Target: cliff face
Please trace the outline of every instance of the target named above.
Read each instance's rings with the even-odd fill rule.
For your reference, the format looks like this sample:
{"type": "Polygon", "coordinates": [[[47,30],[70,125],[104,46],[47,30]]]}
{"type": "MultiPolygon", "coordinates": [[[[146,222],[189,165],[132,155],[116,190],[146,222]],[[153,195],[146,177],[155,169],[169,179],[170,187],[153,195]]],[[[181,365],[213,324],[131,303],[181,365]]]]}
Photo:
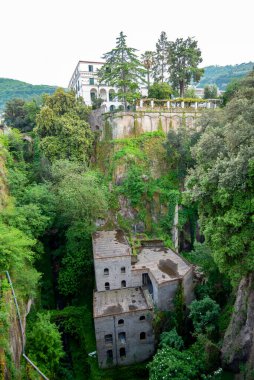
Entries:
{"type": "Polygon", "coordinates": [[[224,367],[237,373],[244,362],[244,375],[243,379],[249,380],[254,379],[254,275],[253,273],[242,279],[238,289],[236,301],[234,307],[234,311],[231,318],[231,321],[225,335],[222,350],[222,359],[224,367]]]}

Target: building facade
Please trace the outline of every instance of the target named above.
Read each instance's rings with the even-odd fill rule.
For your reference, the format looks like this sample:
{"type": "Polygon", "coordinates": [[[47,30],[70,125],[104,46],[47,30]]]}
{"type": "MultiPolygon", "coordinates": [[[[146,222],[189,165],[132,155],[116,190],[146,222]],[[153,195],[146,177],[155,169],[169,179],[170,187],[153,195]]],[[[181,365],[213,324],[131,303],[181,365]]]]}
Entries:
{"type": "MultiPolygon", "coordinates": [[[[95,98],[99,98],[103,99],[103,105],[106,111],[112,111],[122,105],[124,104],[120,101],[119,101],[117,96],[118,88],[104,84],[100,84],[98,80],[98,70],[103,66],[104,62],[102,61],[79,61],[76,67],[69,83],[68,88],[74,90],[77,96],[81,96],[84,100],[87,105],[91,106],[95,98]]],[[[143,96],[147,96],[147,87],[140,84],[140,91],[143,96]]]]}
{"type": "Polygon", "coordinates": [[[69,83],[68,88],[74,90],[77,96],[82,96],[86,104],[90,106],[95,98],[100,98],[104,100],[104,104],[107,111],[113,110],[121,105],[123,103],[118,102],[117,95],[117,90],[115,87],[99,84],[98,79],[98,70],[103,66],[104,62],[88,61],[79,61],[76,67],[69,83]]]}
{"type": "Polygon", "coordinates": [[[114,365],[127,365],[147,359],[154,353],[154,334],[152,324],[154,306],[162,311],[172,309],[175,294],[180,284],[182,285],[185,303],[189,304],[193,298],[193,268],[189,264],[173,251],[164,247],[161,241],[141,241],[141,246],[138,255],[133,256],[130,245],[121,229],[113,231],[99,231],[93,234],[93,249],[96,285],[93,303],[93,312],[96,338],[98,362],[100,367],[104,368],[114,365]]]}

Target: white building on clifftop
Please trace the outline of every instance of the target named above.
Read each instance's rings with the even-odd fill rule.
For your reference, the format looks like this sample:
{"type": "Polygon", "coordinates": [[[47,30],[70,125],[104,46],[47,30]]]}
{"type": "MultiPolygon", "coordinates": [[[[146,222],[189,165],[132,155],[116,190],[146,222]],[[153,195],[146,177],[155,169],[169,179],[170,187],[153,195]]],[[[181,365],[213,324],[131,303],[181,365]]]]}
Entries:
{"type": "Polygon", "coordinates": [[[79,61],[76,67],[69,83],[68,88],[74,90],[77,96],[81,96],[84,100],[87,105],[92,105],[92,101],[96,98],[100,98],[104,100],[104,104],[107,111],[113,110],[123,104],[117,100],[117,88],[103,84],[99,84],[97,71],[103,66],[104,62],[88,61],[79,61]]]}
{"type": "MultiPolygon", "coordinates": [[[[104,84],[100,84],[98,80],[98,70],[104,65],[104,61],[79,61],[76,67],[69,83],[68,88],[74,90],[77,96],[81,96],[84,100],[86,105],[92,105],[93,99],[98,98],[103,99],[103,104],[106,108],[106,111],[112,111],[124,104],[118,100],[117,96],[118,88],[104,84]]],[[[140,91],[143,96],[147,96],[147,87],[140,83],[140,91]]]]}

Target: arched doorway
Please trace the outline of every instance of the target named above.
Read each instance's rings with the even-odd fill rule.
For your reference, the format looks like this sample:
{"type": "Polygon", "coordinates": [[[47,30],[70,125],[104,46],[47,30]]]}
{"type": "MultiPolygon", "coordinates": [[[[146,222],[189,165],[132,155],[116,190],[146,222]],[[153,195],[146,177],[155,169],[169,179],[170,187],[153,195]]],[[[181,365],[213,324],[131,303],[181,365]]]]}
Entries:
{"type": "Polygon", "coordinates": [[[94,101],[97,97],[97,90],[94,88],[93,87],[90,91],[91,102],[92,101],[94,101]]]}

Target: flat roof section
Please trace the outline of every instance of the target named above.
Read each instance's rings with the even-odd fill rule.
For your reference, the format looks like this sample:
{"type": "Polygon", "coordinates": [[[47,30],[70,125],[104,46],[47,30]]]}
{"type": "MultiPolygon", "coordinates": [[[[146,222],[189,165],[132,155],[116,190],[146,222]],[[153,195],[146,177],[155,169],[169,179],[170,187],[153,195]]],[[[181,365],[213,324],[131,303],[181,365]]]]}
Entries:
{"type": "Polygon", "coordinates": [[[131,254],[131,249],[125,236],[122,230],[115,230],[111,231],[99,231],[95,232],[92,236],[93,244],[93,251],[94,259],[103,259],[115,257],[130,256],[131,254]]]}
{"type": "Polygon", "coordinates": [[[115,315],[137,311],[152,309],[152,305],[148,303],[143,291],[139,286],[135,288],[126,288],[114,290],[105,291],[101,292],[94,292],[93,310],[94,314],[94,318],[106,316],[115,315]]]}
{"type": "Polygon", "coordinates": [[[185,276],[185,274],[193,267],[177,254],[170,249],[163,247],[141,247],[140,251],[137,257],[138,262],[132,265],[132,271],[141,271],[150,273],[158,284],[161,284],[169,282],[185,276]]]}

